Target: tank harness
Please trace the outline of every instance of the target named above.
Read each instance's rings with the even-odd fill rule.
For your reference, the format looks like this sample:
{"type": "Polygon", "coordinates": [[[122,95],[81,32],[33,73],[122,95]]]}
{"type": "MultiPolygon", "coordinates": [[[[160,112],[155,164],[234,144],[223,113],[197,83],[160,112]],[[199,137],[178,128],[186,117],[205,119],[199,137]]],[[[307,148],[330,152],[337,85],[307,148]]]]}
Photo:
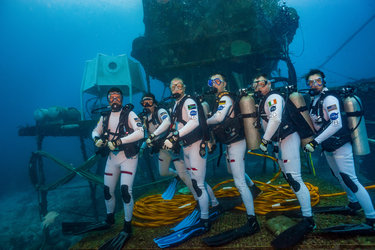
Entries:
{"type": "MultiPolygon", "coordinates": [[[[272,137],[271,140],[275,142],[279,142],[278,141],[283,139],[289,135],[297,131],[296,127],[290,118],[290,116],[286,110],[286,106],[283,111],[281,122],[278,128],[275,133],[272,137]]],[[[261,99],[259,106],[259,112],[258,117],[259,121],[261,119],[268,123],[270,121],[269,120],[265,111],[264,106],[267,99],[271,94],[275,94],[279,95],[283,98],[285,99],[281,93],[277,91],[273,90],[272,90],[261,99]]]]}
{"type": "MultiPolygon", "coordinates": [[[[103,119],[103,134],[105,138],[103,138],[108,140],[109,135],[112,135],[114,140],[116,140],[134,132],[134,129],[130,128],[129,124],[128,126],[128,121],[130,110],[131,112],[134,106],[131,104],[126,104],[122,109],[120,115],[119,122],[117,126],[116,131],[114,132],[109,131],[108,127],[109,123],[109,119],[111,112],[111,111],[104,112],[102,113],[103,119]]],[[[135,142],[120,145],[118,151],[124,151],[126,157],[130,158],[131,157],[135,156],[139,152],[140,148],[140,140],[135,142]]]]}
{"type": "Polygon", "coordinates": [[[243,122],[242,117],[240,110],[239,103],[239,98],[234,94],[226,91],[218,94],[216,99],[214,108],[213,109],[213,113],[216,113],[220,104],[220,100],[223,96],[227,96],[232,99],[233,103],[232,107],[230,112],[228,112],[221,123],[214,125],[212,129],[214,133],[215,137],[217,141],[223,144],[230,144],[241,140],[245,138],[243,126],[243,122]],[[234,118],[230,117],[232,113],[234,113],[234,118]]]}
{"type": "Polygon", "coordinates": [[[199,126],[197,127],[192,131],[179,139],[182,141],[184,147],[186,147],[196,142],[196,141],[203,140],[204,142],[209,140],[209,135],[207,122],[206,121],[204,112],[201,103],[199,102],[189,95],[185,95],[176,106],[172,114],[172,121],[171,126],[175,125],[175,121],[180,122],[185,126],[187,122],[183,120],[182,115],[182,109],[185,102],[188,98],[192,99],[196,102],[197,106],[197,110],[199,119],[199,126]]]}
{"type": "Polygon", "coordinates": [[[346,114],[343,110],[343,103],[340,96],[334,91],[324,91],[319,98],[315,105],[311,104],[310,109],[310,113],[314,115],[319,119],[318,124],[323,124],[319,131],[317,131],[317,136],[323,132],[332,122],[324,119],[323,107],[323,103],[325,98],[330,95],[335,97],[339,100],[340,114],[341,112],[342,128],[329,138],[325,140],[321,143],[323,150],[328,152],[332,152],[339,148],[348,142],[351,142],[351,134],[347,122],[346,114]]]}

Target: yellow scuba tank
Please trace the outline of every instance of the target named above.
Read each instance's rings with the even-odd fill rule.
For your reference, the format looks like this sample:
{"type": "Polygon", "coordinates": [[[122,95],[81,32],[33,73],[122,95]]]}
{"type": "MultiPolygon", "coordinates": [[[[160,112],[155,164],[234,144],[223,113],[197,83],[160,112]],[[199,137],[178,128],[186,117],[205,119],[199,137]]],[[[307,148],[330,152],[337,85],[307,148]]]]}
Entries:
{"type": "Polygon", "coordinates": [[[261,139],[259,131],[256,127],[256,123],[257,119],[256,112],[255,102],[253,97],[249,95],[245,95],[240,99],[239,103],[244,125],[244,131],[248,150],[252,150],[259,149],[259,144],[260,146],[261,139]]]}
{"type": "MultiPolygon", "coordinates": [[[[297,92],[293,92],[293,93],[289,95],[289,98],[291,102],[292,102],[299,111],[300,114],[309,126],[311,129],[311,131],[315,131],[314,128],[313,124],[309,115],[308,109],[302,107],[306,107],[306,103],[304,98],[303,95],[297,92]]],[[[314,137],[310,136],[306,138],[301,138],[301,143],[302,147],[303,147],[308,143],[314,139],[312,138],[314,137]]]]}
{"type": "Polygon", "coordinates": [[[348,128],[350,129],[351,133],[353,152],[356,155],[366,155],[370,153],[370,150],[365,122],[363,114],[362,105],[361,101],[356,95],[346,97],[343,101],[344,109],[345,113],[346,112],[348,124],[348,128]]]}

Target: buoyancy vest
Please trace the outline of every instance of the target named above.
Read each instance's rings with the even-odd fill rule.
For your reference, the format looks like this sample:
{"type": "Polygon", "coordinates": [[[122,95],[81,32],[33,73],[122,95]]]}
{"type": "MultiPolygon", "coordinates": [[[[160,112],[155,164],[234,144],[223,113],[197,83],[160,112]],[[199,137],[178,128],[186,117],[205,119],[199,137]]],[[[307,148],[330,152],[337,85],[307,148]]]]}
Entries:
{"type": "Polygon", "coordinates": [[[184,125],[188,122],[182,119],[182,111],[185,101],[189,98],[193,99],[196,102],[197,106],[198,117],[199,125],[194,130],[182,137],[180,137],[180,139],[185,147],[190,145],[199,140],[208,141],[209,137],[208,126],[206,121],[204,112],[201,103],[194,98],[189,95],[185,95],[176,106],[171,116],[172,120],[171,126],[173,126],[174,125],[176,121],[181,123],[184,125]]]}
{"type": "Polygon", "coordinates": [[[333,91],[323,91],[317,102],[313,106],[313,102],[311,103],[310,108],[310,113],[314,115],[321,120],[321,124],[322,124],[321,128],[317,132],[317,136],[323,132],[332,122],[324,119],[323,104],[325,98],[330,95],[336,97],[339,102],[340,109],[339,111],[341,115],[342,127],[333,135],[321,143],[323,150],[328,152],[332,152],[339,148],[348,142],[351,142],[351,134],[348,126],[346,114],[343,109],[343,103],[341,98],[337,92],[333,91]]]}
{"type": "Polygon", "coordinates": [[[245,138],[244,133],[243,122],[239,104],[239,98],[234,94],[226,91],[218,94],[213,111],[213,113],[216,113],[220,104],[220,99],[224,96],[228,96],[232,101],[232,106],[230,111],[226,115],[221,123],[213,125],[212,129],[214,133],[216,140],[221,143],[226,144],[230,144],[241,140],[245,138]],[[232,113],[234,113],[234,117],[230,117],[232,113]]]}
{"type": "MultiPolygon", "coordinates": [[[[276,142],[283,139],[289,135],[297,131],[296,127],[293,123],[288,113],[285,105],[284,109],[283,110],[281,121],[278,128],[274,134],[271,138],[271,140],[276,142]]],[[[279,92],[274,90],[272,90],[262,98],[260,102],[259,107],[258,120],[262,119],[268,123],[270,121],[269,120],[266,113],[264,108],[266,100],[271,94],[275,94],[279,95],[285,100],[284,96],[279,92]]]]}
{"type": "MultiPolygon", "coordinates": [[[[122,108],[119,119],[119,123],[117,127],[115,132],[113,132],[109,131],[108,127],[109,123],[110,112],[111,111],[102,113],[103,119],[103,134],[107,136],[106,140],[110,134],[112,135],[114,140],[116,140],[134,132],[134,129],[133,129],[129,126],[128,121],[130,111],[132,111],[133,107],[133,105],[126,105],[122,108]]],[[[119,147],[119,151],[124,151],[125,155],[129,158],[134,156],[139,153],[140,147],[140,141],[142,140],[138,140],[138,141],[130,143],[120,145],[119,147]]]]}

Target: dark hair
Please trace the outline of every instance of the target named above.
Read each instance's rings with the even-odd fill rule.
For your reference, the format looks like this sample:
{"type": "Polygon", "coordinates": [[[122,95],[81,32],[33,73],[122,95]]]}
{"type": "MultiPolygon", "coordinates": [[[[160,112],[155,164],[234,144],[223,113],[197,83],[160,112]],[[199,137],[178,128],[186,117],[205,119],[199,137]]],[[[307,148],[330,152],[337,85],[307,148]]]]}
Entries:
{"type": "Polygon", "coordinates": [[[154,103],[156,103],[156,100],[154,94],[150,93],[146,93],[142,96],[141,100],[142,98],[142,100],[146,97],[152,98],[154,103]]]}
{"type": "Polygon", "coordinates": [[[323,79],[323,83],[325,83],[325,75],[321,70],[317,69],[311,69],[305,76],[306,83],[308,81],[309,77],[316,74],[320,75],[323,79]]]}
{"type": "Polygon", "coordinates": [[[123,95],[122,91],[120,91],[122,90],[117,87],[113,87],[109,89],[107,93],[107,97],[109,93],[112,92],[118,92],[122,95],[123,95]]]}
{"type": "Polygon", "coordinates": [[[255,76],[253,79],[253,80],[258,78],[263,77],[267,79],[268,80],[269,79],[268,74],[267,74],[263,72],[259,73],[256,75],[255,76]]]}

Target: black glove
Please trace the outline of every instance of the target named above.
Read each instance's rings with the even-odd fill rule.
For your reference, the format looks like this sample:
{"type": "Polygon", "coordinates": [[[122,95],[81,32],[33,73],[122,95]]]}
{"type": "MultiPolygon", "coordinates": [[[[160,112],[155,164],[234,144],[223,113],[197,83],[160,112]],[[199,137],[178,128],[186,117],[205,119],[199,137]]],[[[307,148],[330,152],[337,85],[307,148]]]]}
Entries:
{"type": "Polygon", "coordinates": [[[155,139],[155,134],[152,133],[152,135],[151,133],[146,141],[146,143],[148,147],[152,147],[153,145],[152,144],[154,137],[155,139]]]}
{"type": "Polygon", "coordinates": [[[318,144],[315,140],[313,140],[311,141],[304,146],[304,151],[306,152],[310,152],[310,153],[314,152],[315,149],[318,144]]]}

